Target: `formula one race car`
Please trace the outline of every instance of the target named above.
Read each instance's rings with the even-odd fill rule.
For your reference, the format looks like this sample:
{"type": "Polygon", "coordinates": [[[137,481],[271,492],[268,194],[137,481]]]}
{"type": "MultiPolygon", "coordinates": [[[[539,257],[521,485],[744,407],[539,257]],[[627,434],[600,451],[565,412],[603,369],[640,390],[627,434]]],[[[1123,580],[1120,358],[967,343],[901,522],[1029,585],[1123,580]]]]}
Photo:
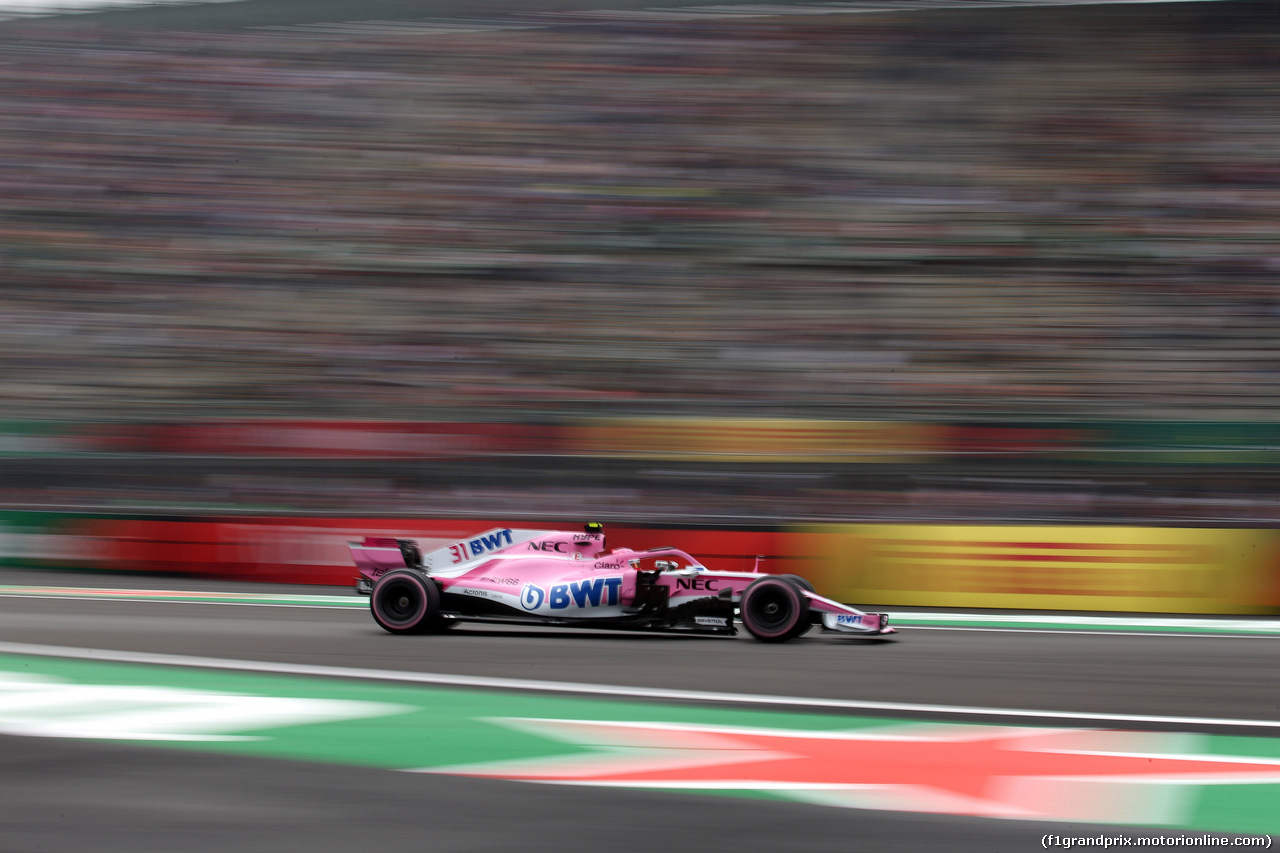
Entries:
{"type": "Polygon", "coordinates": [[[733,636],[736,632],[735,617],[760,641],[783,642],[803,635],[816,623],[830,631],[861,636],[881,636],[894,633],[884,614],[866,613],[817,595],[809,582],[797,576],[711,571],[683,551],[668,546],[639,552],[626,548],[606,550],[603,529],[593,522],[582,533],[498,528],[423,554],[413,540],[371,537],[349,543],[359,572],[355,590],[370,595],[373,618],[388,632],[402,634],[439,632],[464,621],[687,632],[733,636]]]}

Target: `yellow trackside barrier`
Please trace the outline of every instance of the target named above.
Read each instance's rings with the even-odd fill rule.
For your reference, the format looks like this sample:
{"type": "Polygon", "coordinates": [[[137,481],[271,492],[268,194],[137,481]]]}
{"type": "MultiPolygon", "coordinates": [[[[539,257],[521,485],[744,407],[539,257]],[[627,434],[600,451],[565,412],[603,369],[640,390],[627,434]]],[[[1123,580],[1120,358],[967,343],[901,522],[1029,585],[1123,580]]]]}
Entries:
{"type": "Polygon", "coordinates": [[[815,525],[795,528],[792,550],[807,558],[808,575],[822,594],[841,600],[876,605],[1234,614],[1280,612],[1280,535],[1277,531],[1130,527],[884,525],[815,525]]]}
{"type": "Polygon", "coordinates": [[[944,427],[927,424],[869,421],[803,420],[779,418],[689,418],[637,417],[633,418],[605,418],[583,421],[568,430],[567,439],[571,452],[617,458],[638,458],[663,460],[732,461],[760,461],[899,462],[920,461],[945,452],[947,437],[944,427]]]}

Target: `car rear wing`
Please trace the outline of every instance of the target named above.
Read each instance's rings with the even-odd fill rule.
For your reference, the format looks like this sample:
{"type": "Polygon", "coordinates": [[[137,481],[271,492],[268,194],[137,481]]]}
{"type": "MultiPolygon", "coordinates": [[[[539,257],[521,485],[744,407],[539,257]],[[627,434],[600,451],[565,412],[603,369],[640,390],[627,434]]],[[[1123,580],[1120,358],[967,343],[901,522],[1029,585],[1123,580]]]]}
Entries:
{"type": "Polygon", "coordinates": [[[412,540],[367,536],[364,540],[347,542],[360,577],[357,582],[357,590],[361,589],[363,580],[371,587],[372,583],[388,571],[405,568],[421,568],[423,564],[422,555],[417,543],[412,540]]]}
{"type": "MultiPolygon", "coordinates": [[[[412,568],[443,576],[457,575],[467,571],[498,553],[508,551],[532,540],[554,533],[549,531],[496,528],[448,544],[424,554],[416,540],[374,536],[366,536],[363,540],[347,542],[361,577],[374,581],[383,574],[394,569],[412,568]]],[[[575,534],[582,539],[592,538],[584,534],[575,534]]],[[[602,539],[601,534],[595,534],[595,539],[602,539]]]]}

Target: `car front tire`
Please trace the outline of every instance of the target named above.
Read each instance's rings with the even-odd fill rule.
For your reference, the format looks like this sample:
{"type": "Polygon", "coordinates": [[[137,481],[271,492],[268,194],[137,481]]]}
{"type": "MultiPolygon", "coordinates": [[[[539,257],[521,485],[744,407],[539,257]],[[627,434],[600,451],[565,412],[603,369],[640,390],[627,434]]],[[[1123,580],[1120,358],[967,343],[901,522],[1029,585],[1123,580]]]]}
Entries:
{"type": "Polygon", "coordinates": [[[802,593],[799,586],[789,579],[775,576],[767,576],[755,581],[744,591],[739,604],[740,618],[743,624],[752,635],[764,642],[785,642],[802,634],[810,628],[809,601],[802,593]]]}

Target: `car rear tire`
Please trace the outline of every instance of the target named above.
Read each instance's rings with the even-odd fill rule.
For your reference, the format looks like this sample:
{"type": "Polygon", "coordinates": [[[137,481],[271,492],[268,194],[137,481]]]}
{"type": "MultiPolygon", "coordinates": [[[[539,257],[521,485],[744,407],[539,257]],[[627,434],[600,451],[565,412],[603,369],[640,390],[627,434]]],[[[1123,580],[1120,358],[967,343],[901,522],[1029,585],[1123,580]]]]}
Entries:
{"type": "Polygon", "coordinates": [[[370,606],[375,621],[388,632],[398,634],[416,634],[436,630],[440,619],[440,594],[434,582],[418,572],[400,570],[387,573],[375,584],[371,596],[370,606]]]}
{"type": "Polygon", "coordinates": [[[798,585],[785,577],[767,576],[755,581],[744,591],[739,604],[741,622],[753,636],[764,642],[784,642],[800,635],[810,628],[809,601],[802,593],[798,585]]]}

